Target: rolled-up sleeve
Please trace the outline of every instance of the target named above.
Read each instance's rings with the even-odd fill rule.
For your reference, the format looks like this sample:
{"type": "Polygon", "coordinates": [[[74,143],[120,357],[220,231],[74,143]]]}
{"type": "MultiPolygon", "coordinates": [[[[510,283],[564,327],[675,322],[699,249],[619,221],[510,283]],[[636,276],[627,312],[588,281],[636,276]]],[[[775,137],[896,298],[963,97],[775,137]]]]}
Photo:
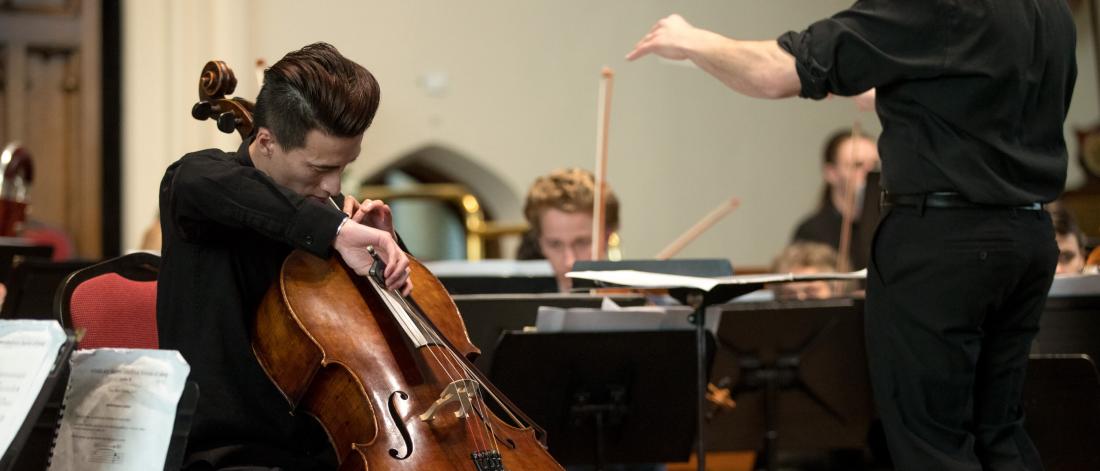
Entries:
{"type": "Polygon", "coordinates": [[[910,80],[933,77],[942,70],[948,49],[945,22],[950,21],[952,7],[945,2],[932,0],[860,0],[849,9],[810,25],[805,31],[785,33],[777,39],[780,47],[794,56],[801,85],[800,97],[822,99],[830,93],[845,96],[855,95],[903,79],[910,80]]]}

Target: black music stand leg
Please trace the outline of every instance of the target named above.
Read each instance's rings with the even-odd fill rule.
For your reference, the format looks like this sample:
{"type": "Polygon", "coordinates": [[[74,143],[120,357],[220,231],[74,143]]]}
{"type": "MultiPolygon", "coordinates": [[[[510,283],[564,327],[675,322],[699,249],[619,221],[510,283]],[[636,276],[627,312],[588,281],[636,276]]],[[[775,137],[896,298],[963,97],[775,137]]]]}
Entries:
{"type": "Polygon", "coordinates": [[[764,449],[765,469],[768,471],[777,471],[778,467],[778,455],[777,440],[778,436],[777,425],[778,386],[775,380],[770,378],[767,382],[764,396],[765,408],[765,426],[764,449]]]}
{"type": "Polygon", "coordinates": [[[596,471],[605,471],[606,466],[605,461],[604,424],[604,415],[602,412],[598,412],[595,416],[596,426],[596,465],[595,467],[596,471]]]}
{"type": "Polygon", "coordinates": [[[696,327],[697,357],[697,445],[696,451],[697,459],[697,471],[705,471],[706,467],[704,427],[705,423],[705,398],[708,381],[706,365],[706,332],[705,328],[706,306],[700,293],[696,299],[690,299],[697,296],[689,296],[689,302],[696,309],[692,315],[692,320],[696,327]]]}

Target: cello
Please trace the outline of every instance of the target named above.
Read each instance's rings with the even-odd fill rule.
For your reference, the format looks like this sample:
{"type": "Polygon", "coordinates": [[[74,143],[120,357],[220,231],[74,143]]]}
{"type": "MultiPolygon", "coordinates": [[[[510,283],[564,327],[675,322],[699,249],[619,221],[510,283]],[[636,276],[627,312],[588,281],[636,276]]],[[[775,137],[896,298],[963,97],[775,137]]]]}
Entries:
{"type": "MultiPolygon", "coordinates": [[[[449,469],[473,471],[563,470],[547,451],[544,432],[473,366],[470,359],[480,353],[469,339],[456,306],[438,279],[411,256],[409,278],[416,288],[408,297],[385,287],[384,265],[376,253],[368,276],[357,276],[337,255],[325,260],[299,250],[286,257],[276,280],[262,300],[251,329],[252,349],[259,363],[293,410],[314,416],[324,428],[339,460],[339,470],[426,470],[449,469]]],[[[218,60],[205,66],[200,81],[200,100],[193,109],[196,119],[216,118],[222,132],[232,132],[227,122],[245,137],[252,132],[251,104],[239,98],[227,98],[236,82],[230,69],[218,60]]]]}

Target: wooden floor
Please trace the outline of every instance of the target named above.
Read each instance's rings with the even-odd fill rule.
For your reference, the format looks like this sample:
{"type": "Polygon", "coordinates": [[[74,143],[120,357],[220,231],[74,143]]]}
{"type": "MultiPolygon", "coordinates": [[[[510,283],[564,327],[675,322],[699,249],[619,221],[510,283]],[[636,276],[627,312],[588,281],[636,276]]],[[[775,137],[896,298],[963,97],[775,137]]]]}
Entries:
{"type": "MultiPolygon", "coordinates": [[[[747,451],[745,452],[712,452],[706,454],[706,471],[752,471],[752,467],[755,453],[747,451]]],[[[694,454],[689,462],[683,463],[669,463],[667,466],[667,471],[695,471],[697,466],[694,454]]]]}

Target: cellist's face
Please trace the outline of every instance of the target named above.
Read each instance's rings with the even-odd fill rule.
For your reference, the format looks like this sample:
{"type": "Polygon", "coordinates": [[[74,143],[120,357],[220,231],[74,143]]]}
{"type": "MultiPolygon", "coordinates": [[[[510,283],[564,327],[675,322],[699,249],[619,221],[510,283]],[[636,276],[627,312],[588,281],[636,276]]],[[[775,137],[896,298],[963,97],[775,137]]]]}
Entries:
{"type": "Polygon", "coordinates": [[[343,170],[359,156],[363,135],[348,138],[330,135],[318,130],[312,130],[307,133],[304,146],[286,151],[267,128],[260,128],[250,151],[254,165],[269,176],[277,183],[300,195],[316,199],[323,202],[340,192],[340,183],[343,170]]]}

